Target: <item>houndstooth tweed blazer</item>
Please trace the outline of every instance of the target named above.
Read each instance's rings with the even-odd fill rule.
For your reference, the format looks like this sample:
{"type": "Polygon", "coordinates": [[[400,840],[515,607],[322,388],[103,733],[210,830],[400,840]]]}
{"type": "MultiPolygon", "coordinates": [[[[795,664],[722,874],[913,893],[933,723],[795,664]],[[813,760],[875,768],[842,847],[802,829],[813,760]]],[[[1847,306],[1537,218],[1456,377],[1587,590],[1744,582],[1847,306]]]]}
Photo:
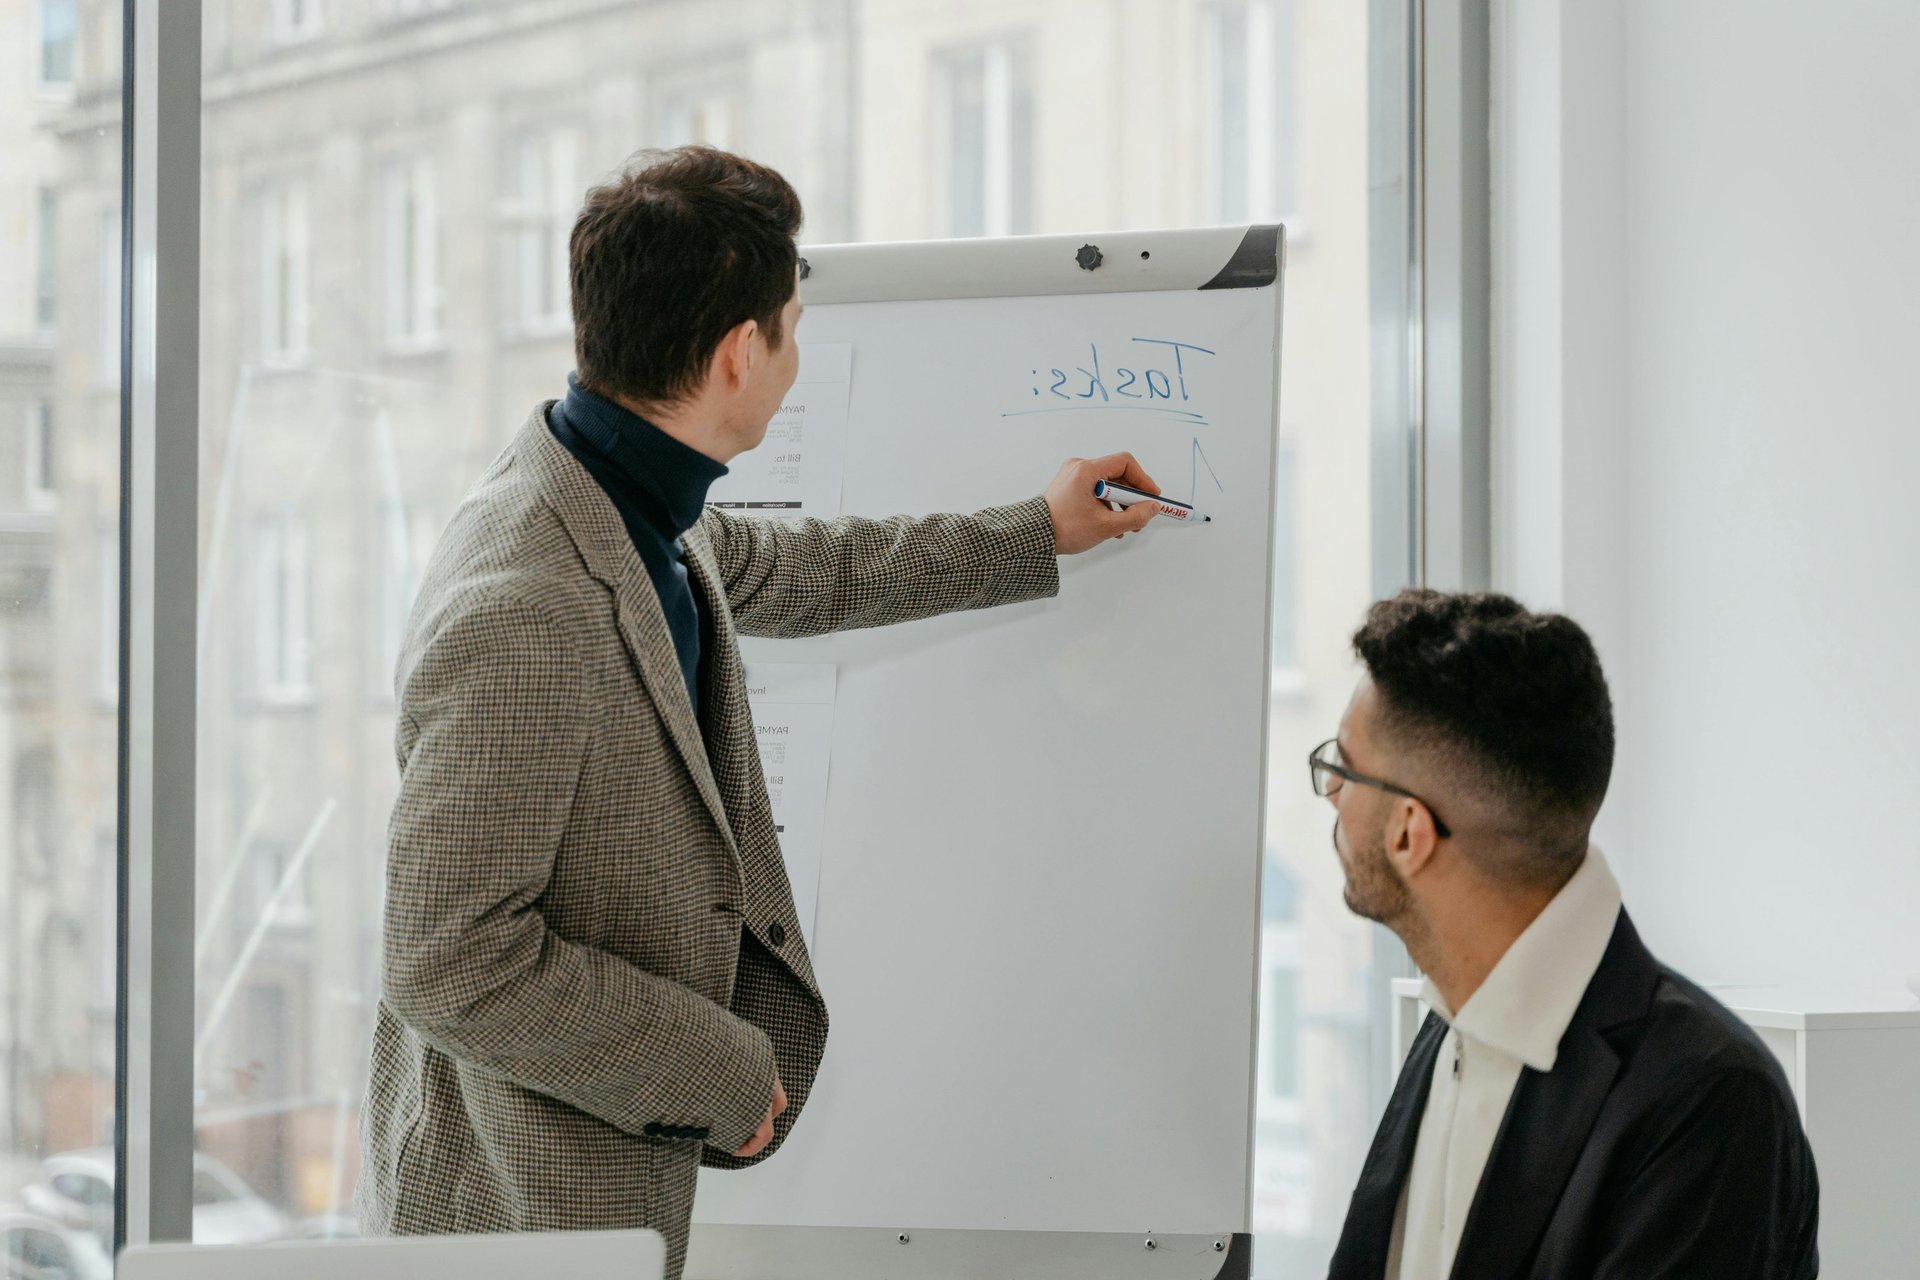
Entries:
{"type": "Polygon", "coordinates": [[[672,1276],[683,1266],[698,1166],[730,1167],[770,1107],[776,1067],[790,1100],[769,1155],[801,1115],[825,1047],[828,1018],[801,935],[763,781],[735,633],[797,637],[1049,596],[1058,588],[1051,522],[1043,499],[964,516],[771,523],[708,511],[683,540],[690,579],[713,619],[699,725],[653,585],[611,502],[548,429],[542,404],[456,511],[426,572],[397,672],[399,796],[390,822],[381,999],[376,1017],[356,1203],[363,1229],[373,1234],[652,1227],[667,1236],[672,1276]]]}

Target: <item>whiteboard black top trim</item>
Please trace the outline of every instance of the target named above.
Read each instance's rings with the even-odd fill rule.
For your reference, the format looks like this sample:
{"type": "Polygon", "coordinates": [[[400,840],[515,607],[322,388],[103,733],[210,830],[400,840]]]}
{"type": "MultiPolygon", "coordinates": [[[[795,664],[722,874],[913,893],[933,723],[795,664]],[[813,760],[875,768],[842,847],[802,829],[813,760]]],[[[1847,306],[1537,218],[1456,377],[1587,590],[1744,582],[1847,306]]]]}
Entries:
{"type": "Polygon", "coordinates": [[[807,266],[801,293],[809,305],[867,302],[1121,293],[1267,287],[1277,283],[1284,260],[1285,231],[1279,224],[1060,235],[814,246],[800,249],[807,266]],[[1098,248],[1102,265],[1090,270],[1080,265],[1081,250],[1090,244],[1098,248]]]}
{"type": "Polygon", "coordinates": [[[1204,289],[1263,287],[1271,284],[1278,278],[1280,263],[1281,227],[1277,225],[1250,226],[1231,258],[1216,276],[1200,287],[1204,289]]]}

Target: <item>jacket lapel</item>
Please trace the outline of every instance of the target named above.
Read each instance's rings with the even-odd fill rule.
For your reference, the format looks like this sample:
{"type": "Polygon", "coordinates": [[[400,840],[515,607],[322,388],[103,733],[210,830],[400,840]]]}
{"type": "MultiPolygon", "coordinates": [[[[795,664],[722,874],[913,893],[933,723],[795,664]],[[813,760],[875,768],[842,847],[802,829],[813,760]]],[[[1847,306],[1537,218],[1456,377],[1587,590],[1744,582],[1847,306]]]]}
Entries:
{"type": "Polygon", "coordinates": [[[515,442],[519,457],[529,466],[581,554],[590,574],[613,591],[620,632],[637,670],[675,746],[725,841],[734,846],[733,834],[683,679],[674,644],[652,583],[612,503],[589,474],[551,434],[546,422],[550,401],[540,405],[515,442]]]}
{"type": "Polygon", "coordinates": [[[688,693],[674,644],[649,575],[635,552],[616,590],[616,603],[621,631],[643,680],[681,756],[723,836],[732,844],[735,839],[688,693]]]}
{"type": "Polygon", "coordinates": [[[1464,1227],[1452,1272],[1457,1279],[1496,1280],[1524,1275],[1621,1068],[1621,1059],[1604,1033],[1646,1015],[1658,970],[1623,909],[1601,963],[1562,1040],[1553,1070],[1546,1073],[1523,1069],[1464,1227]]]}
{"type": "Polygon", "coordinates": [[[1329,1271],[1329,1280],[1377,1280],[1385,1274],[1400,1194],[1411,1165],[1438,1055],[1448,1028],[1436,1013],[1428,1015],[1410,1050],[1363,1167],[1329,1271]]]}
{"type": "MultiPolygon", "coordinates": [[[[729,803],[729,812],[740,814],[742,830],[736,833],[742,870],[751,898],[763,903],[792,903],[793,897],[783,852],[778,843],[743,679],[737,638],[719,572],[703,529],[697,525],[683,536],[682,543],[691,587],[701,595],[712,625],[706,657],[708,684],[702,695],[707,721],[706,739],[722,797],[729,803]]],[[[799,920],[794,916],[792,939],[775,952],[816,997],[819,991],[799,920]]]]}

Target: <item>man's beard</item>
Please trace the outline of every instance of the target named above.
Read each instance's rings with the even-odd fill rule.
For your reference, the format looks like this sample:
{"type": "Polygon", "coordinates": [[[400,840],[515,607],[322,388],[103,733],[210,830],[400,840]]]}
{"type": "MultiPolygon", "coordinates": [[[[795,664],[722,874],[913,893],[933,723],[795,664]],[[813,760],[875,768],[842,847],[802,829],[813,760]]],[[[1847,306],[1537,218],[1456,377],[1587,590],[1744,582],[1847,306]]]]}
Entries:
{"type": "MultiPolygon", "coordinates": [[[[1343,896],[1347,906],[1357,915],[1392,927],[1407,915],[1412,900],[1407,886],[1386,856],[1384,822],[1363,844],[1352,848],[1343,862],[1346,879],[1343,896]]],[[[1339,851],[1340,825],[1336,819],[1333,836],[1335,848],[1339,851]]]]}

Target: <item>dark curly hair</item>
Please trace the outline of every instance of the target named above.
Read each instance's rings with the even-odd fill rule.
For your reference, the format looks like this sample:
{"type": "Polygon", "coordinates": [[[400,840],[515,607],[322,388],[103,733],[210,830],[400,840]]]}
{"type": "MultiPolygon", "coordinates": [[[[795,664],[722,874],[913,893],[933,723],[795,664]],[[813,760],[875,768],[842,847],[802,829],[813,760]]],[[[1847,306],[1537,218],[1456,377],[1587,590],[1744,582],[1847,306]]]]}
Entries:
{"type": "Polygon", "coordinates": [[[1544,879],[1571,869],[1584,852],[1586,836],[1608,790],[1616,744],[1610,695],[1595,648],[1586,632],[1567,616],[1530,612],[1506,595],[1408,590],[1372,606],[1353,643],[1379,695],[1386,732],[1413,748],[1433,751],[1498,808],[1542,853],[1529,869],[1544,879]]]}
{"type": "Polygon", "coordinates": [[[578,379],[595,394],[654,403],[676,402],[700,389],[717,345],[737,324],[757,320],[773,349],[782,345],[782,310],[796,290],[801,203],[793,187],[772,168],[714,148],[692,146],[636,154],[619,175],[589,191],[570,237],[570,272],[578,379]]]}

